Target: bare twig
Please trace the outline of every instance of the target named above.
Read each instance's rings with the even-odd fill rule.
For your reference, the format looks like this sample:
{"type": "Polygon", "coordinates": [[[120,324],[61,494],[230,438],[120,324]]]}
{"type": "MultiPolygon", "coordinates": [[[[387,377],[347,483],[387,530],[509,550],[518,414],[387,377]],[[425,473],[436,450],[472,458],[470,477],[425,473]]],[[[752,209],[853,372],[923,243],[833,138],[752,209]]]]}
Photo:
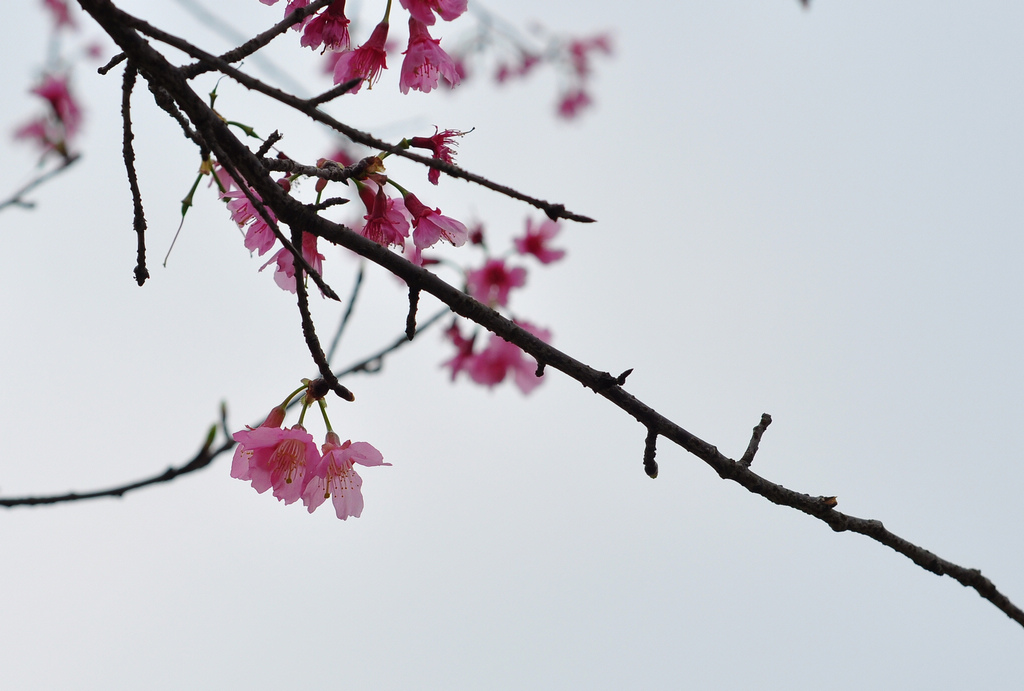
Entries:
{"type": "Polygon", "coordinates": [[[0,211],[5,208],[14,206],[27,209],[34,208],[35,202],[24,200],[24,195],[50,179],[58,175],[79,160],[80,154],[73,154],[62,158],[60,165],[39,175],[11,194],[9,198],[0,202],[0,211]]]}
{"type": "Polygon", "coordinates": [[[753,429],[751,438],[747,448],[743,455],[738,462],[743,466],[749,468],[758,450],[759,444],[762,437],[767,428],[773,420],[769,414],[763,413],[759,422],[753,429]]]}

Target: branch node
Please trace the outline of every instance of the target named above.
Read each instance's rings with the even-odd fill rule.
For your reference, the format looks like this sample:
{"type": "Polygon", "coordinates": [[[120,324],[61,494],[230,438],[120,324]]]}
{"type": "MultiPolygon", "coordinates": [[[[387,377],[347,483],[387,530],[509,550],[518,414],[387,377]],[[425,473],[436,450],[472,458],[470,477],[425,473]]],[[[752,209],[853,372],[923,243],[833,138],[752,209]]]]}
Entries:
{"type": "Polygon", "coordinates": [[[617,377],[616,377],[615,381],[618,386],[623,386],[628,376],[633,372],[633,367],[623,372],[617,377]]]}
{"type": "Polygon", "coordinates": [[[749,468],[753,461],[754,457],[758,450],[760,441],[767,428],[771,423],[772,419],[768,413],[762,414],[760,422],[754,427],[750,441],[746,450],[738,463],[745,468],[749,468]]]}
{"type": "Polygon", "coordinates": [[[655,460],[656,450],[656,445],[658,434],[653,428],[648,428],[648,433],[645,442],[645,446],[643,460],[644,471],[650,478],[655,479],[658,475],[658,466],[655,460]]]}
{"type": "Polygon", "coordinates": [[[546,363],[542,360],[538,360],[537,369],[536,367],[535,376],[539,378],[544,375],[545,367],[546,363]]]}

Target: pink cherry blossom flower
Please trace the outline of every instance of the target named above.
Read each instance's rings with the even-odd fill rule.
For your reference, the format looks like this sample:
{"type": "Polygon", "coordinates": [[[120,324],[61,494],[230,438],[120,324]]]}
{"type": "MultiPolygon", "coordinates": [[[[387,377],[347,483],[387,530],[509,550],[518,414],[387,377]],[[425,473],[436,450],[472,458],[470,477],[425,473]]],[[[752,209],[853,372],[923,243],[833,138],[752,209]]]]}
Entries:
{"type": "Polygon", "coordinates": [[[445,21],[451,21],[463,14],[467,8],[467,0],[400,0],[402,6],[409,11],[413,18],[427,25],[433,25],[435,22],[434,11],[445,21]]]}
{"type": "Polygon", "coordinates": [[[504,260],[500,259],[489,259],[481,269],[468,272],[467,277],[467,292],[477,300],[492,307],[498,305],[507,306],[510,289],[525,286],[526,270],[520,267],[510,269],[506,268],[504,260]]]}
{"type": "MultiPolygon", "coordinates": [[[[404,246],[404,241],[409,235],[409,223],[398,200],[387,197],[382,187],[378,187],[376,194],[373,196],[372,207],[364,218],[367,222],[359,232],[364,236],[383,246],[404,246]]],[[[361,194],[366,205],[368,200],[361,189],[361,194]]]]}
{"type": "Polygon", "coordinates": [[[569,57],[574,70],[579,77],[587,77],[591,71],[589,53],[597,51],[607,54],[612,54],[611,37],[607,34],[601,34],[590,38],[572,40],[568,46],[569,57]]]}
{"type": "MultiPolygon", "coordinates": [[[[261,256],[267,253],[276,243],[276,238],[271,227],[242,190],[234,189],[221,194],[221,198],[227,200],[227,206],[232,218],[240,228],[250,224],[245,236],[244,245],[248,250],[257,252],[261,256]]],[[[276,221],[276,217],[271,209],[264,207],[266,213],[270,219],[276,221]]],[[[259,195],[254,191],[250,190],[255,199],[260,199],[259,195]]]]}
{"type": "Polygon", "coordinates": [[[519,254],[533,254],[542,264],[548,264],[561,259],[566,255],[564,250],[551,249],[546,243],[559,232],[560,228],[558,223],[549,219],[544,219],[537,228],[534,228],[532,220],[528,218],[525,237],[513,239],[519,254]]]}
{"type": "Polygon", "coordinates": [[[404,95],[411,88],[427,93],[437,86],[439,76],[443,75],[451,86],[457,85],[460,79],[457,66],[450,56],[439,46],[440,40],[431,37],[425,24],[410,16],[409,22],[410,38],[401,70],[400,89],[404,95]]]}
{"type": "Polygon", "coordinates": [[[359,518],[365,503],[361,493],[362,479],[354,469],[355,463],[367,466],[390,466],[390,463],[384,463],[382,454],[369,443],[346,441],[342,444],[336,432],[327,432],[326,440],[322,447],[323,453],[315,467],[311,471],[308,482],[302,495],[303,503],[311,513],[324,502],[326,498],[331,497],[334,505],[337,517],[345,521],[349,516],[359,518]]]}
{"type": "MultiPolygon", "coordinates": [[[[492,333],[487,347],[475,355],[468,363],[467,372],[475,382],[492,387],[504,380],[511,370],[516,384],[524,394],[528,394],[543,381],[536,375],[537,365],[536,361],[528,356],[517,346],[492,333]]],[[[522,327],[545,342],[549,341],[551,336],[549,331],[537,328],[526,322],[516,322],[522,327]]]]}
{"type": "Polygon", "coordinates": [[[588,94],[584,90],[580,88],[563,93],[558,106],[558,115],[566,119],[572,119],[578,116],[581,110],[592,104],[592,100],[588,94]]]}
{"type": "MultiPolygon", "coordinates": [[[[409,146],[417,148],[421,148],[430,150],[434,159],[440,160],[454,165],[454,148],[457,144],[454,138],[464,136],[467,132],[452,130],[439,131],[435,125],[435,134],[430,137],[413,137],[408,140],[409,146]]],[[[441,172],[437,169],[431,168],[428,173],[428,181],[437,186],[441,172]]]]}
{"type": "Polygon", "coordinates": [[[300,498],[308,483],[308,472],[319,464],[320,455],[311,435],[298,424],[289,429],[279,428],[285,412],[278,407],[260,427],[240,431],[233,434],[233,439],[239,443],[232,462],[231,477],[251,481],[253,488],[262,493],[271,488],[275,497],[289,505],[300,498]]]}
{"type": "Polygon", "coordinates": [[[63,0],[43,0],[45,6],[52,13],[54,22],[54,28],[59,29],[64,27],[75,28],[75,24],[70,15],[67,3],[63,0]]]}
{"type": "Polygon", "coordinates": [[[385,46],[389,27],[388,22],[382,21],[375,27],[368,40],[359,48],[341,53],[334,67],[334,84],[341,84],[356,79],[362,80],[348,93],[355,93],[359,91],[364,80],[371,87],[378,79],[382,69],[386,69],[386,50],[385,46]]]}
{"type": "MultiPolygon", "coordinates": [[[[288,249],[282,248],[267,262],[259,269],[262,271],[271,264],[276,262],[277,267],[274,275],[274,279],[278,286],[284,290],[295,293],[296,291],[294,257],[288,249]]],[[[310,266],[318,274],[322,274],[322,262],[325,257],[317,251],[317,236],[305,232],[302,237],[302,256],[310,266]]]]}
{"type": "Polygon", "coordinates": [[[348,28],[350,20],[344,15],[346,0],[335,0],[324,11],[308,21],[299,44],[315,49],[323,44],[325,50],[350,50],[350,40],[348,28]]]}
{"type": "Polygon", "coordinates": [[[412,223],[414,227],[413,239],[417,248],[424,249],[433,245],[442,238],[455,246],[463,246],[468,238],[468,230],[465,225],[454,219],[441,215],[440,209],[431,209],[420,202],[414,194],[409,193],[403,198],[406,208],[412,216],[412,223]]]}
{"type": "Polygon", "coordinates": [[[81,111],[76,101],[69,91],[67,76],[46,75],[40,85],[32,90],[33,93],[45,99],[50,105],[55,116],[63,125],[68,137],[75,134],[81,122],[81,111]]]}
{"type": "Polygon", "coordinates": [[[468,339],[462,336],[457,324],[453,323],[446,331],[445,334],[453,343],[457,349],[456,355],[451,359],[442,364],[441,367],[451,367],[451,380],[454,381],[458,373],[471,366],[475,355],[473,351],[476,335],[475,333],[468,339]]]}

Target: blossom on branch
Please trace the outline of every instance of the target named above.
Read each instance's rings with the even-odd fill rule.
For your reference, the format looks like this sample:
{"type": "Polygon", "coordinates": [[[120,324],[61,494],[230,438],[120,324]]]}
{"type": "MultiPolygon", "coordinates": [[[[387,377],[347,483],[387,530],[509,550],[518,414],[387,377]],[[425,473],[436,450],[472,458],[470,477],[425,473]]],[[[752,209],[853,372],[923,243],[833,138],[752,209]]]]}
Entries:
{"type": "Polygon", "coordinates": [[[558,222],[548,219],[544,219],[537,228],[534,228],[532,220],[528,218],[525,237],[513,239],[518,252],[523,255],[530,254],[534,256],[543,264],[548,264],[561,259],[565,256],[565,251],[550,248],[547,243],[552,238],[561,230],[558,222]]]}
{"type": "Polygon", "coordinates": [[[515,287],[521,287],[525,285],[526,275],[526,269],[519,267],[508,269],[503,259],[489,259],[481,269],[468,272],[467,277],[467,291],[473,298],[491,307],[507,305],[510,290],[515,287]]]}
{"type": "Polygon", "coordinates": [[[467,9],[467,0],[400,0],[402,7],[409,11],[412,18],[426,25],[433,25],[435,21],[435,11],[444,21],[451,21],[462,15],[467,9]]]}
{"type": "MultiPolygon", "coordinates": [[[[278,286],[284,290],[294,293],[296,292],[294,256],[287,248],[282,248],[268,261],[259,269],[262,271],[271,264],[276,262],[277,267],[274,275],[274,279],[278,286]]],[[[325,257],[317,251],[317,236],[307,233],[303,233],[301,250],[303,258],[317,274],[322,274],[322,262],[325,257]]]]}
{"type": "MultiPolygon", "coordinates": [[[[435,134],[429,137],[412,137],[407,141],[411,147],[430,150],[433,158],[454,165],[454,148],[457,144],[454,138],[464,136],[467,132],[447,129],[439,132],[435,125],[435,134]]],[[[431,168],[428,173],[428,181],[437,186],[440,174],[439,169],[431,168]]]]}
{"type": "Polygon", "coordinates": [[[440,209],[431,209],[420,202],[414,194],[408,192],[403,199],[406,208],[412,216],[413,232],[413,238],[416,248],[423,249],[433,246],[438,240],[443,239],[455,246],[461,246],[465,244],[468,238],[468,230],[465,225],[457,220],[441,215],[440,209]]]}
{"type": "Polygon", "coordinates": [[[401,70],[400,89],[403,94],[407,94],[410,88],[427,93],[437,86],[439,76],[442,75],[453,88],[461,80],[457,66],[450,56],[439,46],[440,40],[431,37],[425,24],[411,16],[409,20],[410,38],[401,70]]]}
{"type": "MultiPolygon", "coordinates": [[[[487,347],[472,357],[466,365],[466,370],[471,378],[477,383],[491,387],[503,381],[511,371],[516,384],[525,395],[531,393],[543,380],[537,376],[537,362],[529,357],[518,347],[495,334],[491,334],[487,347]]],[[[526,322],[516,322],[519,326],[546,342],[551,338],[550,331],[537,328],[526,322]]]]}
{"type": "Polygon", "coordinates": [[[364,504],[361,492],[362,479],[353,467],[355,463],[365,466],[390,466],[390,463],[384,463],[382,454],[369,443],[346,441],[342,443],[339,436],[330,430],[322,447],[322,455],[314,467],[310,469],[309,478],[301,497],[310,514],[328,498],[332,499],[338,519],[345,520],[350,516],[358,518],[361,514],[364,504]]]}
{"type": "Polygon", "coordinates": [[[359,91],[364,80],[371,88],[378,78],[382,69],[386,69],[386,43],[389,25],[387,21],[382,21],[375,27],[368,40],[359,48],[341,53],[334,67],[334,84],[342,84],[355,79],[362,80],[348,92],[355,93],[359,91]]]}
{"type": "Polygon", "coordinates": [[[364,216],[366,223],[363,228],[359,231],[361,235],[383,246],[404,246],[404,241],[409,235],[409,222],[403,212],[401,204],[397,199],[387,197],[382,187],[378,187],[376,193],[371,196],[367,191],[369,187],[363,186],[360,190],[360,195],[368,209],[369,213],[364,216]]]}
{"type": "Polygon", "coordinates": [[[274,497],[289,504],[300,498],[306,487],[308,471],[318,464],[320,455],[311,435],[299,424],[289,429],[282,429],[280,425],[284,417],[284,407],[274,409],[261,426],[234,433],[231,437],[238,443],[232,463],[231,476],[238,479],[251,481],[253,487],[260,494],[273,487],[274,497]]]}
{"type": "MultiPolygon", "coordinates": [[[[334,0],[323,12],[306,21],[300,45],[315,49],[323,44],[325,50],[350,50],[350,40],[348,28],[350,21],[344,14],[345,10],[346,0],[334,0]]],[[[289,5],[289,11],[296,9],[289,5]]]]}

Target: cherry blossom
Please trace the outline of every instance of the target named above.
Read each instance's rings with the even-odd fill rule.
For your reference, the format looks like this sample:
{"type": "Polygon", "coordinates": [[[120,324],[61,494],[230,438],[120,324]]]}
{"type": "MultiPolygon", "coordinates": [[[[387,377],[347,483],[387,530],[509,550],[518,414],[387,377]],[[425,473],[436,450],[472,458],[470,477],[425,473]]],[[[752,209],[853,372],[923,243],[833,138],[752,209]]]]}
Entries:
{"type": "Polygon", "coordinates": [[[433,25],[435,21],[435,11],[444,21],[451,21],[462,15],[467,10],[467,0],[400,0],[402,7],[409,11],[412,18],[427,25],[433,25]]]}
{"type": "Polygon", "coordinates": [[[403,94],[408,93],[410,88],[427,93],[437,86],[439,76],[442,75],[452,87],[460,82],[459,72],[457,66],[450,56],[439,45],[441,39],[434,39],[430,36],[426,24],[410,16],[409,22],[410,38],[401,70],[400,89],[403,94]]]}
{"type": "MultiPolygon", "coordinates": [[[[440,160],[454,165],[454,152],[453,147],[457,145],[455,138],[463,136],[468,132],[447,129],[439,132],[435,125],[435,134],[429,137],[413,137],[408,140],[409,146],[417,148],[421,148],[430,150],[434,159],[440,160]]],[[[440,174],[438,169],[431,168],[428,173],[428,181],[437,186],[440,174]]]]}
{"type": "Polygon", "coordinates": [[[358,518],[361,514],[364,504],[361,492],[362,479],[354,468],[355,462],[364,466],[390,466],[390,463],[384,463],[382,454],[369,443],[346,441],[342,443],[339,436],[330,430],[322,447],[322,454],[315,467],[311,468],[307,485],[301,495],[304,504],[311,513],[329,497],[332,499],[337,517],[345,521],[349,516],[358,518]]]}
{"type": "Polygon", "coordinates": [[[543,264],[548,264],[561,259],[566,255],[564,250],[551,249],[546,243],[559,232],[560,228],[558,223],[549,219],[544,219],[537,228],[534,228],[532,220],[528,218],[525,237],[513,239],[519,254],[530,254],[534,256],[543,264]]]}
{"type": "Polygon", "coordinates": [[[364,218],[366,223],[359,233],[383,246],[404,246],[404,240],[409,234],[409,224],[400,202],[396,199],[387,197],[382,187],[378,187],[376,193],[372,198],[372,202],[368,202],[365,186],[360,188],[360,194],[368,208],[369,212],[364,218]]]}
{"type": "MultiPolygon", "coordinates": [[[[256,251],[261,256],[267,253],[275,244],[276,238],[271,227],[242,190],[236,189],[227,191],[221,194],[221,198],[227,200],[227,206],[232,218],[240,228],[250,224],[245,236],[244,246],[251,251],[256,251]]],[[[276,217],[271,209],[263,207],[269,218],[276,221],[276,217]]],[[[250,189],[252,196],[260,200],[259,195],[250,189]]]]}
{"type": "Polygon", "coordinates": [[[476,334],[467,339],[463,337],[457,323],[453,323],[445,333],[457,348],[457,353],[452,359],[442,364],[442,367],[451,367],[451,379],[454,381],[458,373],[469,367],[472,362],[475,355],[473,351],[476,334]]]}
{"type": "Polygon", "coordinates": [[[275,497],[289,505],[300,498],[306,487],[308,471],[317,466],[321,457],[311,435],[299,424],[289,429],[282,429],[280,425],[284,417],[284,407],[274,409],[262,425],[254,429],[247,429],[235,433],[231,436],[238,443],[232,463],[231,476],[238,479],[250,481],[256,491],[262,493],[271,488],[275,497]]]}
{"type": "Polygon", "coordinates": [[[355,93],[359,91],[364,80],[371,87],[378,79],[382,69],[386,69],[386,43],[389,25],[387,21],[382,21],[375,27],[368,40],[359,48],[341,53],[334,67],[334,84],[341,84],[356,79],[362,80],[351,89],[349,93],[355,93]]]}
{"type": "Polygon", "coordinates": [[[500,259],[489,259],[481,269],[468,272],[467,277],[467,292],[477,300],[492,307],[498,305],[507,306],[510,289],[525,286],[526,270],[520,267],[510,269],[506,268],[504,260],[500,259]]]}
{"type": "Polygon", "coordinates": [[[53,16],[55,30],[65,27],[75,29],[75,24],[69,13],[69,9],[65,0],[43,0],[45,7],[50,10],[53,16]]]}
{"type": "MultiPolygon", "coordinates": [[[[511,370],[516,384],[524,394],[528,394],[543,381],[536,375],[537,363],[533,358],[529,358],[520,348],[495,334],[491,334],[487,347],[472,357],[466,365],[466,370],[474,382],[492,387],[504,380],[511,370]]],[[[516,322],[520,326],[547,343],[551,336],[549,331],[537,328],[526,322],[516,322]]]]}
{"type": "Polygon", "coordinates": [[[442,238],[455,246],[461,246],[465,244],[468,238],[468,230],[465,225],[457,220],[441,215],[440,209],[431,209],[420,202],[414,194],[408,192],[403,199],[406,208],[412,216],[412,223],[414,227],[413,238],[416,247],[422,250],[433,245],[442,238]]]}
{"type": "MultiPolygon", "coordinates": [[[[306,23],[300,45],[315,49],[323,44],[325,50],[348,50],[350,46],[350,40],[348,28],[350,21],[344,14],[345,10],[346,0],[334,0],[323,12],[312,18],[306,23]]],[[[289,11],[295,9],[289,6],[289,11]]]]}
{"type": "MultiPolygon", "coordinates": [[[[278,286],[284,290],[296,293],[294,258],[291,252],[286,248],[282,248],[268,261],[259,269],[262,271],[271,264],[276,262],[277,267],[274,275],[274,279],[278,286]]],[[[302,237],[302,256],[314,271],[318,274],[322,274],[322,262],[325,257],[317,251],[317,236],[305,232],[302,237]]]]}
{"type": "Polygon", "coordinates": [[[44,98],[50,105],[54,114],[63,125],[68,136],[75,134],[81,122],[81,111],[76,101],[69,91],[67,76],[59,76],[50,74],[45,76],[42,83],[37,87],[32,89],[32,93],[44,98]]]}

